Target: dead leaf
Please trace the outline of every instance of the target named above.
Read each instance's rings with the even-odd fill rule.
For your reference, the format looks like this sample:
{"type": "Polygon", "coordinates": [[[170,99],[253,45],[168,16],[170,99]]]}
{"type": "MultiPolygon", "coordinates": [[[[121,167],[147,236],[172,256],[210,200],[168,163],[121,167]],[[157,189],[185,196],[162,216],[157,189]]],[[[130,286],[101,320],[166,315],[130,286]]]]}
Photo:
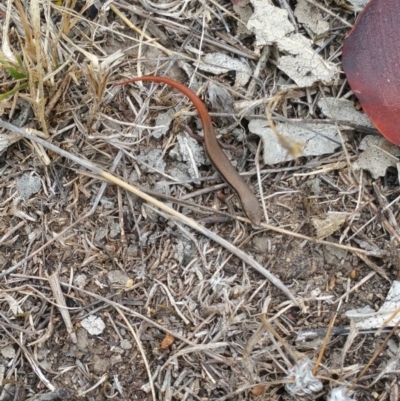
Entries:
{"type": "Polygon", "coordinates": [[[166,333],[166,334],[161,344],[161,349],[165,350],[166,349],[170,347],[174,342],[174,338],[170,333],[166,333]]]}
{"type": "Polygon", "coordinates": [[[321,98],[318,102],[318,107],[320,107],[323,114],[328,117],[334,119],[339,120],[342,122],[347,122],[361,126],[370,128],[374,128],[373,124],[366,115],[365,113],[358,111],[354,108],[354,104],[350,101],[345,99],[341,99],[329,97],[324,97],[326,98],[321,98]]]}
{"type": "MultiPolygon", "coordinates": [[[[237,29],[235,37],[239,37],[244,34],[244,35],[248,35],[253,33],[248,29],[247,29],[246,25],[249,19],[253,13],[253,10],[249,3],[250,3],[250,0],[235,0],[236,4],[234,3],[233,9],[239,18],[241,22],[237,24],[237,29]]],[[[234,2],[233,0],[231,1],[234,2]]]]}
{"type": "Polygon", "coordinates": [[[235,71],[236,73],[235,84],[239,86],[245,85],[249,80],[252,74],[252,70],[249,65],[241,61],[236,58],[233,58],[223,53],[208,53],[203,59],[204,63],[199,63],[198,66],[199,69],[217,75],[226,73],[229,71],[235,71]]]}
{"type": "Polygon", "coordinates": [[[328,22],[324,20],[323,16],[319,8],[311,4],[306,0],[298,0],[295,10],[294,14],[298,21],[299,22],[305,24],[309,28],[316,34],[322,34],[328,31],[330,27],[328,22]]]}
{"type": "MultiPolygon", "coordinates": [[[[340,141],[337,131],[335,127],[322,124],[311,124],[303,123],[301,124],[277,123],[276,127],[280,135],[284,137],[285,142],[292,142],[291,148],[298,149],[302,145],[302,156],[313,156],[333,153],[336,148],[340,146],[340,141]]],[[[282,148],[282,137],[278,138],[266,120],[256,119],[250,121],[249,126],[249,131],[262,137],[264,152],[263,150],[264,162],[267,164],[275,164],[294,159],[293,155],[288,152],[289,144],[287,143],[282,148]]]]}
{"type": "Polygon", "coordinates": [[[316,230],[316,238],[321,239],[326,238],[335,232],[340,229],[340,228],[345,222],[348,215],[347,213],[333,213],[327,215],[324,219],[314,218],[311,219],[312,223],[316,230]]]}
{"type": "Polygon", "coordinates": [[[328,289],[331,291],[335,288],[336,284],[336,275],[335,277],[334,275],[329,278],[328,289]]]}
{"type": "Polygon", "coordinates": [[[285,53],[278,61],[278,67],[292,79],[301,87],[307,87],[319,81],[324,82],[331,82],[338,73],[338,69],[333,63],[326,61],[313,50],[311,41],[300,34],[296,32],[295,28],[289,20],[287,11],[283,9],[276,7],[263,0],[251,0],[254,7],[254,12],[247,24],[247,28],[253,31],[256,36],[257,45],[261,46],[266,45],[276,45],[279,50],[285,53]]]}
{"type": "Polygon", "coordinates": [[[366,5],[370,0],[349,0],[349,2],[353,5],[354,9],[354,11],[358,12],[363,10],[366,5]]]}
{"type": "Polygon", "coordinates": [[[398,162],[398,158],[400,155],[400,150],[397,146],[392,144],[383,137],[368,135],[361,142],[359,148],[364,151],[357,160],[353,163],[353,167],[355,170],[364,169],[369,171],[374,179],[384,176],[388,167],[396,167],[398,162]]]}

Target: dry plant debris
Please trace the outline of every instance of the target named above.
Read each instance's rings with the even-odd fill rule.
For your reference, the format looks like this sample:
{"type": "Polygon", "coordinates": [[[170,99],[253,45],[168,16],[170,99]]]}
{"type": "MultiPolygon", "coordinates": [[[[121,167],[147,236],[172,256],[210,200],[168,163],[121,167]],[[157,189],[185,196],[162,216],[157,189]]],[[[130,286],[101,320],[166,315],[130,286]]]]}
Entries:
{"type": "Polygon", "coordinates": [[[0,400],[107,400],[172,400],[323,399],[352,400],[397,399],[399,354],[397,290],[399,272],[398,151],[375,134],[341,72],[341,43],[354,22],[360,2],[289,1],[173,1],[168,3],[148,0],[110,2],[7,0],[0,3],[0,125],[16,128],[0,131],[0,277],[0,400]],[[241,217],[240,203],[213,172],[200,146],[185,134],[190,130],[198,134],[202,129],[190,103],[180,94],[162,85],[141,84],[119,87],[113,84],[143,74],[168,76],[190,86],[207,103],[218,135],[235,167],[244,173],[264,207],[266,222],[253,228],[241,217]],[[378,316],[365,332],[362,323],[354,323],[347,312],[366,309],[378,316]],[[146,202],[132,192],[134,185],[149,194],[146,202]]]}

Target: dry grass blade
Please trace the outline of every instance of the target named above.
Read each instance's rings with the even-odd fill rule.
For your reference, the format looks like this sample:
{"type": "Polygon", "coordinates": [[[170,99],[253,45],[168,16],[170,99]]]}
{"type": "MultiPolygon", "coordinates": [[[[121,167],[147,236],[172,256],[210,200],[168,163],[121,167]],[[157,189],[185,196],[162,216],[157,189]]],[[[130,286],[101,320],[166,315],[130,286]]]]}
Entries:
{"type": "Polygon", "coordinates": [[[78,395],[79,397],[83,397],[84,395],[89,393],[98,388],[104,383],[107,381],[108,377],[107,373],[106,375],[105,373],[94,385],[89,388],[79,392],[78,395]]]}
{"type": "Polygon", "coordinates": [[[21,221],[21,222],[17,224],[17,225],[13,227],[4,234],[0,239],[0,245],[13,235],[16,231],[25,225],[26,223],[25,221],[21,221]]]}
{"type": "Polygon", "coordinates": [[[53,323],[53,308],[52,307],[49,320],[49,324],[44,334],[38,339],[28,344],[30,346],[38,345],[40,348],[40,346],[45,344],[51,337],[54,333],[55,329],[55,327],[53,323]]]}
{"type": "Polygon", "coordinates": [[[259,342],[264,334],[268,329],[266,325],[262,323],[261,323],[258,328],[253,334],[252,336],[247,342],[243,350],[243,360],[244,364],[248,371],[251,378],[253,379],[255,375],[254,368],[254,364],[251,359],[251,353],[253,349],[259,342]]]}
{"type": "MultiPolygon", "coordinates": [[[[66,13],[62,13],[62,17],[61,32],[65,35],[69,35],[72,25],[71,21],[72,15],[68,12],[64,12],[66,13]]],[[[75,7],[77,0],[66,0],[65,5],[65,7],[68,11],[68,9],[73,10],[75,7]]]]}
{"type": "Polygon", "coordinates": [[[64,295],[62,292],[60,284],[59,277],[57,271],[51,275],[47,278],[51,287],[57,306],[66,326],[68,332],[70,336],[72,342],[76,344],[77,342],[76,333],[75,335],[74,329],[66,303],[64,295]]]}
{"type": "MultiPolygon", "coordinates": [[[[175,338],[180,340],[186,344],[193,346],[197,344],[189,340],[183,335],[176,331],[170,330],[144,315],[137,312],[132,309],[112,300],[95,293],[91,292],[67,283],[60,283],[63,288],[72,289],[78,293],[84,294],[113,307],[114,308],[118,308],[123,311],[128,315],[135,317],[141,320],[165,333],[169,333],[175,338]]],[[[41,277],[29,276],[28,278],[35,280],[44,281],[48,280],[41,277]]],[[[15,275],[20,277],[20,275],[15,275]]]]}
{"type": "MultiPolygon", "coordinates": [[[[21,17],[22,26],[24,30],[25,34],[25,38],[26,42],[25,41],[26,48],[30,50],[28,51],[31,53],[34,51],[35,47],[33,39],[33,35],[32,30],[25,12],[20,0],[14,0],[14,3],[19,13],[20,19],[21,17]]],[[[7,38],[9,36],[3,36],[3,38],[7,38]]]]}
{"type": "Polygon", "coordinates": [[[274,97],[270,99],[265,109],[266,117],[270,127],[273,131],[283,149],[285,149],[292,157],[296,158],[302,155],[303,151],[304,144],[287,137],[281,134],[277,128],[273,120],[271,111],[275,109],[277,103],[280,102],[283,97],[287,92],[283,91],[281,93],[277,93],[274,97]]]}
{"type": "Polygon", "coordinates": [[[7,11],[5,16],[5,20],[3,24],[2,48],[2,52],[6,58],[10,61],[17,64],[17,60],[14,54],[11,49],[9,41],[9,37],[8,33],[10,22],[11,16],[11,12],[12,0],[7,0],[7,11]]]}
{"type": "Polygon", "coordinates": [[[368,282],[371,278],[375,276],[376,273],[374,272],[370,272],[370,273],[357,283],[350,289],[345,292],[342,296],[337,299],[336,299],[334,303],[336,304],[340,302],[346,298],[353,292],[360,288],[363,285],[368,282]]]}
{"type": "Polygon", "coordinates": [[[350,333],[343,348],[342,354],[341,357],[341,369],[343,373],[346,354],[350,349],[356,338],[359,334],[359,332],[353,319],[351,319],[350,324],[350,333]]]}
{"type": "MultiPolygon", "coordinates": [[[[346,245],[341,244],[317,239],[301,234],[279,227],[273,226],[262,222],[260,226],[266,229],[287,235],[292,237],[301,239],[315,243],[324,245],[357,253],[358,254],[368,254],[369,252],[365,250],[346,245]]],[[[240,220],[246,221],[247,220],[239,217],[237,218],[240,220]]]]}
{"type": "MultiPolygon", "coordinates": [[[[32,105],[35,111],[35,115],[41,125],[43,131],[47,134],[48,132],[47,124],[45,118],[45,111],[46,97],[44,89],[44,84],[43,80],[45,75],[44,70],[43,61],[47,61],[47,65],[49,62],[48,57],[44,54],[42,44],[41,28],[40,9],[39,0],[32,0],[30,3],[30,9],[32,28],[32,33],[34,48],[34,52],[30,53],[29,48],[24,51],[26,57],[31,59],[35,67],[31,66],[32,70],[31,70],[29,82],[30,86],[30,93],[32,101],[32,105]]],[[[27,36],[31,32],[26,32],[27,36]]]]}
{"type": "Polygon", "coordinates": [[[157,401],[156,395],[153,382],[152,375],[147,359],[146,354],[143,347],[141,342],[137,334],[128,320],[125,315],[120,308],[116,307],[117,312],[118,312],[127,325],[139,349],[146,367],[150,387],[153,399],[153,401],[157,401]]]}
{"type": "Polygon", "coordinates": [[[391,283],[391,281],[384,270],[375,263],[369,258],[365,255],[361,254],[358,254],[358,257],[362,260],[374,271],[379,274],[379,275],[390,283],[391,283]]]}

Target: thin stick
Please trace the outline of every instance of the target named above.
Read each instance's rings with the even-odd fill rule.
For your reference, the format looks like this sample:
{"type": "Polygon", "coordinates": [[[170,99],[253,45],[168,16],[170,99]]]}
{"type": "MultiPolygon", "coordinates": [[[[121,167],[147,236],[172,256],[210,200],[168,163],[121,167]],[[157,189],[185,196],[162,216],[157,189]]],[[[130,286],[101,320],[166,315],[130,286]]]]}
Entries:
{"type": "Polygon", "coordinates": [[[314,376],[316,376],[318,369],[323,357],[324,353],[329,341],[331,332],[333,327],[336,316],[336,314],[332,315],[328,326],[327,330],[321,349],[314,367],[312,372],[314,376]]]}
{"type": "Polygon", "coordinates": [[[125,322],[129,329],[137,345],[142,356],[143,361],[145,365],[148,376],[150,386],[153,399],[153,401],[157,401],[154,385],[150,368],[146,355],[146,353],[141,342],[139,337],[128,320],[125,315],[119,307],[115,306],[114,306],[117,311],[125,322]]]}

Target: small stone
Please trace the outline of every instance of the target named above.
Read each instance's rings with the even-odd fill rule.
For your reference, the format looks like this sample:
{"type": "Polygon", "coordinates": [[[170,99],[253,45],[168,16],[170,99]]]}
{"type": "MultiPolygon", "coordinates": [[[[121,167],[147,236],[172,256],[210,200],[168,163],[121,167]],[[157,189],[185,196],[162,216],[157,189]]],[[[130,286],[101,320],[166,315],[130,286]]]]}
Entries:
{"type": "Polygon", "coordinates": [[[119,270],[111,270],[107,275],[110,282],[110,283],[115,284],[117,284],[125,286],[129,278],[127,274],[119,270]]]}
{"type": "Polygon", "coordinates": [[[20,196],[24,199],[28,199],[31,195],[35,194],[40,191],[41,187],[41,181],[39,177],[37,176],[31,176],[28,174],[23,174],[18,180],[17,178],[16,187],[18,192],[20,196]]]}
{"type": "Polygon", "coordinates": [[[132,348],[132,345],[130,341],[126,339],[123,339],[120,344],[121,348],[125,350],[128,350],[132,348]]]}
{"type": "Polygon", "coordinates": [[[112,199],[105,197],[103,197],[100,202],[106,210],[107,209],[113,209],[115,207],[115,203],[112,199]]]}
{"type": "Polygon", "coordinates": [[[105,324],[103,320],[99,317],[97,317],[93,315],[91,315],[81,321],[81,323],[82,327],[86,329],[91,335],[99,335],[103,332],[105,328],[105,324]]]}
{"type": "Polygon", "coordinates": [[[6,345],[5,347],[1,348],[1,353],[3,356],[4,357],[8,359],[11,359],[15,357],[15,349],[10,345],[6,345]]]}
{"type": "Polygon", "coordinates": [[[103,359],[96,355],[95,357],[94,355],[93,361],[94,365],[93,366],[94,371],[98,372],[99,373],[104,373],[107,371],[108,371],[110,364],[110,360],[108,359],[103,359]]]}
{"type": "Polygon", "coordinates": [[[100,241],[104,238],[105,238],[107,234],[107,230],[106,227],[100,227],[96,233],[95,235],[95,239],[96,241],[100,241]]]}
{"type": "Polygon", "coordinates": [[[110,360],[111,364],[112,365],[116,365],[114,364],[120,363],[122,362],[122,358],[120,354],[116,354],[118,355],[111,356],[110,360]]]}
{"type": "Polygon", "coordinates": [[[76,287],[83,288],[85,287],[87,280],[87,276],[85,274],[81,274],[76,276],[75,277],[73,282],[76,287]]]}
{"type": "Polygon", "coordinates": [[[116,222],[111,222],[110,227],[110,237],[113,238],[117,237],[120,233],[120,228],[119,224],[115,223],[116,222]]]}

